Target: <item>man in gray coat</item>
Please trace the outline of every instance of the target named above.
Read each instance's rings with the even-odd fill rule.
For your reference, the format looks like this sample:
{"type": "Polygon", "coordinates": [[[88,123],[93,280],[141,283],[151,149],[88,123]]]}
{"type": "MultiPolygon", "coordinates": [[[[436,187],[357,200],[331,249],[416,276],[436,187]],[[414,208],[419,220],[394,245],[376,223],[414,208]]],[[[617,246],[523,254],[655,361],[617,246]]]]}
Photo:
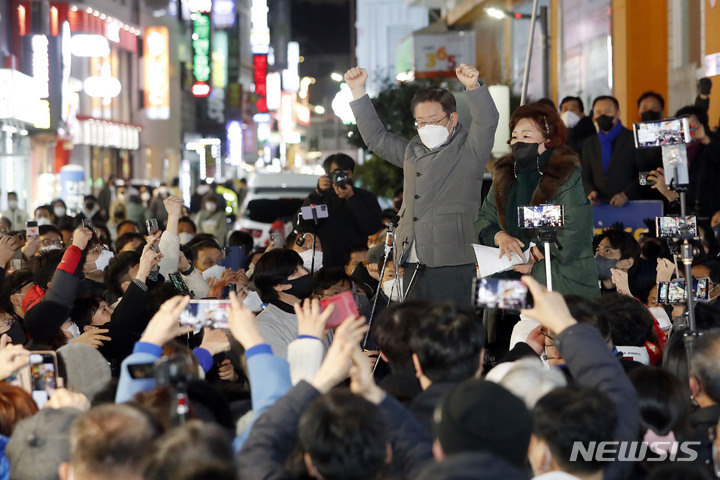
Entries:
{"type": "Polygon", "coordinates": [[[387,132],[365,91],[367,72],[356,66],[346,72],[345,79],[353,95],[351,106],[363,139],[371,150],[389,162],[404,169],[404,201],[399,213],[400,219],[396,234],[396,248],[405,267],[404,282],[407,297],[428,300],[451,300],[460,305],[470,305],[471,280],[475,275],[475,258],[471,244],[475,241],[473,223],[476,212],[481,202],[481,190],[486,161],[490,154],[498,121],[498,113],[487,87],[479,77],[478,69],[462,63],[456,70],[457,77],[464,86],[472,119],[469,129],[465,131],[459,123],[455,99],[449,91],[438,87],[433,87],[417,92],[411,105],[419,135],[409,140],[387,132]],[[417,269],[414,282],[409,285],[417,269]]]}

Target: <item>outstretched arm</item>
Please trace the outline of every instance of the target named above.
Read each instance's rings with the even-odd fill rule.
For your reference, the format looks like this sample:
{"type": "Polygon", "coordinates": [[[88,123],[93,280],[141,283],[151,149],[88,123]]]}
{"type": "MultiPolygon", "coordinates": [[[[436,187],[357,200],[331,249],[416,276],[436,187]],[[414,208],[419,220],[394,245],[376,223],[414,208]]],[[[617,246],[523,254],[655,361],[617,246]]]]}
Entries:
{"type": "Polygon", "coordinates": [[[353,96],[353,100],[350,104],[363,140],[372,151],[392,164],[402,168],[404,159],[404,153],[409,141],[404,138],[387,132],[384,125],[377,114],[370,98],[366,95],[365,86],[368,76],[365,69],[358,67],[353,67],[346,72],[344,78],[353,96]]]}

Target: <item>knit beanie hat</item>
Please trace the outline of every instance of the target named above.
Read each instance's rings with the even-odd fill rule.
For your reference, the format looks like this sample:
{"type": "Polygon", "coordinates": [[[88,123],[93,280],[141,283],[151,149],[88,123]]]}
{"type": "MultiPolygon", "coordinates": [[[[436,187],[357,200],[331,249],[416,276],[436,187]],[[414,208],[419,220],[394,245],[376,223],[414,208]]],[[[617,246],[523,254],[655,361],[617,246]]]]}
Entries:
{"type": "Polygon", "coordinates": [[[448,393],[435,410],[434,421],[435,434],[446,455],[463,452],[476,451],[488,451],[518,466],[523,465],[527,455],[532,427],[531,416],[524,402],[501,386],[484,380],[470,379],[461,383],[448,393]]]}

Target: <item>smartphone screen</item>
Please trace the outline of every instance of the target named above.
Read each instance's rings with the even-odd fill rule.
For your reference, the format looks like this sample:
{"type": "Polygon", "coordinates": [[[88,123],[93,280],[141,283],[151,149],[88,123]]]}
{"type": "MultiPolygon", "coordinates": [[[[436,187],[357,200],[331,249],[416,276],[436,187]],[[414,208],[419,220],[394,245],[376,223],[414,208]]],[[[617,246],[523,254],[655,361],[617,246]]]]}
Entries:
{"type": "Polygon", "coordinates": [[[349,317],[358,317],[359,313],[353,296],[350,291],[345,291],[323,300],[319,303],[324,311],[329,306],[333,304],[334,308],[332,313],[326,322],[326,329],[335,328],[343,322],[349,317]]]}
{"type": "Polygon", "coordinates": [[[669,304],[681,304],[686,302],[686,287],[684,279],[674,279],[669,282],[667,299],[669,304]]]}
{"type": "MultiPolygon", "coordinates": [[[[679,235],[683,221],[682,217],[671,217],[656,217],[656,235],[661,238],[675,237],[679,235]]],[[[697,222],[695,216],[691,216],[687,217],[687,224],[684,226],[687,234],[694,236],[697,236],[697,222]]]]}
{"type": "Polygon", "coordinates": [[[518,225],[522,228],[534,229],[537,228],[558,228],[564,226],[564,210],[562,205],[538,205],[534,206],[518,206],[518,225]]]}
{"type": "Polygon", "coordinates": [[[684,144],[689,143],[692,139],[687,118],[675,118],[671,119],[657,121],[641,122],[633,124],[633,128],[635,137],[636,148],[644,148],[684,144]]]}
{"type": "Polygon", "coordinates": [[[27,221],[26,224],[26,236],[28,239],[33,238],[37,238],[39,235],[39,227],[37,221],[27,221]]]}
{"type": "Polygon", "coordinates": [[[533,307],[532,297],[526,285],[518,280],[486,279],[474,279],[474,292],[475,306],[480,307],[498,308],[505,310],[519,310],[533,307]]]}
{"type": "Polygon", "coordinates": [[[31,394],[38,408],[42,408],[47,401],[54,393],[57,387],[57,364],[54,352],[36,352],[30,354],[30,372],[31,394]]]}
{"type": "Polygon", "coordinates": [[[657,304],[668,304],[668,292],[669,282],[658,282],[657,287],[657,304]]]}
{"type": "Polygon", "coordinates": [[[229,328],[228,317],[228,311],[230,304],[230,300],[191,300],[180,315],[179,322],[182,325],[197,327],[201,328],[207,326],[220,329],[225,329],[229,328]]]}

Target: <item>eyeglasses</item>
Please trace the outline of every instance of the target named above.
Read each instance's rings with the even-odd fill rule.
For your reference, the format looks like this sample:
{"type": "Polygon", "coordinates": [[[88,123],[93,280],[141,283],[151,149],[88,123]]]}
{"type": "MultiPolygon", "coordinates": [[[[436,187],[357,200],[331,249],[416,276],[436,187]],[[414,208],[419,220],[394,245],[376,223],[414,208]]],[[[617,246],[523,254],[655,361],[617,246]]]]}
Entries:
{"type": "Polygon", "coordinates": [[[448,114],[444,115],[444,116],[437,120],[424,122],[419,122],[415,121],[414,124],[415,128],[418,129],[428,125],[439,125],[444,119],[448,117],[448,114]]]}
{"type": "Polygon", "coordinates": [[[61,240],[54,240],[47,238],[40,240],[40,243],[44,246],[50,246],[55,245],[60,247],[64,247],[64,242],[61,240]]]}

